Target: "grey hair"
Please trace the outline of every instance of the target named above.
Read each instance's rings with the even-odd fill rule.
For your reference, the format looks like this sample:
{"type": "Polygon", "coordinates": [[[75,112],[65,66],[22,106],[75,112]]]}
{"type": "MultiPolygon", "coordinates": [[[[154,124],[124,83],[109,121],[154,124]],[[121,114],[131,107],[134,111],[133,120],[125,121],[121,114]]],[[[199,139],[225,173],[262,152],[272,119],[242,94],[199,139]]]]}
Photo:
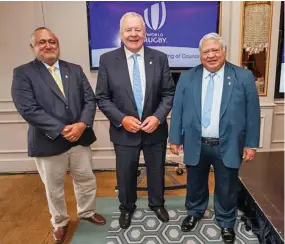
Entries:
{"type": "Polygon", "coordinates": [[[209,33],[205,35],[204,35],[200,41],[199,44],[199,51],[201,51],[202,43],[205,40],[215,40],[219,42],[221,46],[224,51],[226,50],[226,46],[224,41],[220,35],[216,33],[209,33]]]}
{"type": "Polygon", "coordinates": [[[30,43],[34,48],[35,42],[35,33],[40,30],[46,30],[52,33],[56,38],[57,40],[57,37],[49,28],[45,27],[40,27],[36,29],[32,32],[31,36],[30,43]]]}
{"type": "Polygon", "coordinates": [[[126,13],[121,17],[120,22],[120,33],[124,32],[123,31],[123,25],[125,18],[130,16],[133,17],[138,17],[141,21],[143,25],[144,30],[145,28],[145,23],[142,16],[139,14],[135,12],[128,12],[126,13]]]}

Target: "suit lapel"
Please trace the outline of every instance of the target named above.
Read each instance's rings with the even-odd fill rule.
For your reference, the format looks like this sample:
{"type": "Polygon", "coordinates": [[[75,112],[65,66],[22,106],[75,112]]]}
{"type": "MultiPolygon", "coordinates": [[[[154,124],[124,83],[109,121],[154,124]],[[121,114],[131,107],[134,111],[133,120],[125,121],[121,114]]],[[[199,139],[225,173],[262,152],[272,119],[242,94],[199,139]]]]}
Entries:
{"type": "Polygon", "coordinates": [[[121,47],[118,52],[118,54],[116,58],[117,60],[118,73],[118,77],[120,77],[120,81],[122,82],[122,87],[125,87],[128,94],[134,105],[135,107],[136,105],[135,100],[131,84],[131,82],[129,74],[128,66],[126,58],[126,55],[123,47],[121,47]]]}
{"type": "Polygon", "coordinates": [[[235,81],[235,75],[232,69],[228,63],[226,61],[224,73],[223,90],[221,103],[220,114],[220,119],[221,119],[227,107],[229,100],[231,96],[235,81]]]}
{"type": "Polygon", "coordinates": [[[65,98],[68,102],[69,98],[69,92],[70,80],[70,76],[69,69],[67,65],[64,61],[59,60],[59,64],[61,76],[62,81],[64,89],[65,94],[65,98]]]}
{"type": "Polygon", "coordinates": [[[201,65],[196,68],[195,77],[193,80],[193,94],[195,105],[196,111],[199,119],[201,122],[201,98],[202,90],[203,72],[203,66],[201,65]]]}
{"type": "Polygon", "coordinates": [[[52,76],[48,70],[42,62],[36,59],[35,62],[36,65],[35,66],[37,70],[45,82],[59,98],[68,106],[67,101],[63,95],[55,81],[52,76]]]}
{"type": "Polygon", "coordinates": [[[151,90],[153,81],[154,71],[155,66],[154,61],[154,57],[151,51],[151,50],[146,47],[144,47],[144,60],[145,68],[146,86],[145,91],[144,108],[147,103],[147,100],[151,90]]]}

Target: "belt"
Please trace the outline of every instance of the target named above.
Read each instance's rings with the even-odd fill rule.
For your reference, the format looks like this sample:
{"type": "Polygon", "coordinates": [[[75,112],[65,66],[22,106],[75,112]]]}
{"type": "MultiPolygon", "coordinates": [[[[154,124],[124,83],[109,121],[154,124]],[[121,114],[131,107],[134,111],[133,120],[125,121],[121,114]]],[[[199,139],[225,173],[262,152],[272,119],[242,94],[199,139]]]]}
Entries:
{"type": "Polygon", "coordinates": [[[202,143],[213,146],[219,145],[219,140],[220,139],[216,138],[202,137],[202,143]]]}

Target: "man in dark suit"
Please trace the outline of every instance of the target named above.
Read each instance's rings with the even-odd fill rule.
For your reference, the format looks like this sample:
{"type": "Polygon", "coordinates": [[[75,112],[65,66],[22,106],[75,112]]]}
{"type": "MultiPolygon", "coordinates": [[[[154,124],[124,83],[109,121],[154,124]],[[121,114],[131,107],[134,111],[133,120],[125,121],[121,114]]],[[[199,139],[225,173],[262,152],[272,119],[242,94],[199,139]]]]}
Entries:
{"type": "Polygon", "coordinates": [[[208,186],[208,178],[210,165],[214,165],[215,175],[215,191],[214,200],[216,220],[221,229],[223,240],[227,243],[234,243],[235,235],[233,228],[235,223],[237,210],[238,171],[242,161],[251,161],[254,157],[259,143],[260,121],[260,112],[259,99],[255,85],[254,78],[251,72],[226,61],[226,48],[223,41],[217,33],[209,33],[202,38],[199,44],[201,64],[188,71],[181,74],[175,95],[172,114],[169,140],[171,149],[174,154],[179,154],[183,145],[184,155],[184,162],[187,168],[187,186],[186,207],[188,211],[188,215],[184,220],[181,227],[182,231],[190,231],[203,216],[208,204],[209,195],[208,186]]]}
{"type": "Polygon", "coordinates": [[[77,206],[78,216],[97,224],[105,224],[104,217],[95,212],[96,179],[92,171],[91,150],[90,146],[96,139],[92,128],[96,109],[94,93],[81,67],[58,59],[60,52],[58,38],[48,28],[40,27],[33,32],[30,46],[36,56],[35,60],[14,69],[12,89],[12,98],[17,109],[24,119],[29,123],[28,138],[28,155],[35,158],[36,165],[41,178],[45,186],[49,209],[51,216],[51,222],[54,228],[53,235],[55,243],[62,243],[66,237],[67,227],[69,219],[66,208],[64,194],[64,178],[68,169],[73,177],[77,206]]]}
{"type": "Polygon", "coordinates": [[[164,169],[166,149],[166,142],[168,135],[168,128],[166,117],[171,109],[174,93],[174,83],[171,77],[166,54],[143,46],[146,35],[145,25],[141,16],[135,13],[127,13],[121,18],[120,25],[120,34],[124,46],[101,56],[96,92],[97,103],[100,109],[110,121],[110,138],[114,145],[116,156],[116,168],[121,214],[119,220],[121,228],[128,228],[131,222],[131,217],[136,207],[137,193],[137,174],[140,152],[143,151],[147,170],[147,176],[149,199],[149,207],[154,210],[157,216],[161,221],[166,222],[169,220],[168,212],[164,209],[164,169]]]}

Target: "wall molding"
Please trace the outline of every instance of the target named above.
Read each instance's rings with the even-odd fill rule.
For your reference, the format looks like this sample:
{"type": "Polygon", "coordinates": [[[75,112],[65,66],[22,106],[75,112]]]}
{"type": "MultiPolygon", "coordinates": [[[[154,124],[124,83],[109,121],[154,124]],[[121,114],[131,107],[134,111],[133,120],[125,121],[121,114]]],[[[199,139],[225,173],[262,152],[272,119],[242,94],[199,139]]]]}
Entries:
{"type": "Polygon", "coordinates": [[[0,113],[17,113],[19,112],[15,109],[0,109],[0,113]]]}
{"type": "Polygon", "coordinates": [[[279,106],[280,105],[284,105],[284,99],[277,99],[273,101],[275,102],[274,103],[279,106]]]}
{"type": "MultiPolygon", "coordinates": [[[[0,159],[0,173],[20,173],[37,172],[36,166],[34,162],[34,158],[29,157],[27,156],[28,157],[14,158],[0,159]]],[[[115,155],[107,156],[97,156],[93,155],[92,158],[92,168],[95,170],[115,170],[116,168],[116,160],[115,155]]],[[[171,154],[167,154],[167,160],[173,160],[178,163],[182,162],[183,158],[171,154]]],[[[140,157],[140,162],[143,160],[143,156],[140,157]]]]}
{"type": "Polygon", "coordinates": [[[261,117],[260,133],[260,138],[259,147],[262,148],[263,148],[264,143],[262,142],[264,142],[265,126],[266,115],[264,114],[262,114],[261,117]]]}
{"type": "MultiPolygon", "coordinates": [[[[17,149],[15,150],[0,150],[0,155],[3,154],[13,154],[24,153],[28,153],[28,150],[26,149],[17,149]]],[[[114,148],[112,147],[91,147],[91,151],[114,151],[114,148]]]]}
{"type": "Polygon", "coordinates": [[[15,154],[22,153],[26,153],[29,151],[26,149],[16,149],[14,150],[0,150],[0,155],[3,154],[15,154]]]}
{"type": "Polygon", "coordinates": [[[28,123],[24,120],[0,120],[0,124],[19,124],[24,123],[24,124],[28,123]]]}
{"type": "Polygon", "coordinates": [[[273,148],[269,150],[267,149],[258,149],[258,152],[277,152],[282,151],[280,152],[284,151],[284,148],[273,148]]]}
{"type": "Polygon", "coordinates": [[[13,103],[13,101],[10,97],[10,99],[6,99],[0,98],[0,103],[4,102],[2,103],[6,102],[4,103],[9,102],[13,103]]]}
{"type": "Polygon", "coordinates": [[[262,108],[266,109],[275,108],[277,105],[273,102],[262,102],[261,100],[260,105],[261,110],[262,108]]]}
{"type": "MultiPolygon", "coordinates": [[[[26,123],[28,122],[23,119],[11,120],[10,119],[4,120],[3,120],[4,119],[0,120],[0,124],[15,124],[26,123]]],[[[109,123],[109,120],[105,117],[99,118],[101,117],[97,118],[99,117],[96,118],[96,116],[94,120],[95,122],[98,121],[108,121],[109,123]]],[[[0,115],[2,113],[15,113],[19,114],[18,113],[17,111],[10,112],[6,112],[0,111],[0,115]]]]}
{"type": "Polygon", "coordinates": [[[284,140],[272,140],[271,142],[272,144],[279,143],[284,143],[284,140]]]}
{"type": "MultiPolygon", "coordinates": [[[[1,168],[0,173],[7,173],[11,174],[16,173],[33,173],[31,172],[37,173],[36,164],[35,166],[34,160],[33,158],[27,157],[28,158],[8,159],[0,159],[1,168]]],[[[100,157],[92,156],[92,168],[95,170],[115,170],[115,156],[110,156],[100,157]]],[[[183,161],[183,155],[178,156],[170,154],[166,156],[168,161],[173,161],[179,163],[182,167],[184,166],[183,161]]],[[[262,149],[258,149],[258,152],[269,152],[273,151],[275,152],[280,151],[284,151],[284,148],[275,148],[270,150],[262,149]]]]}
{"type": "MultiPolygon", "coordinates": [[[[284,112],[274,112],[272,127],[272,135],[274,135],[274,131],[275,131],[277,125],[276,124],[276,117],[281,117],[279,116],[283,117],[282,116],[284,117],[284,112]]],[[[273,138],[272,136],[271,144],[275,144],[279,143],[284,144],[285,140],[284,142],[284,138],[280,140],[281,139],[273,139],[273,138]]],[[[284,126],[283,123],[282,126],[284,126]]]]}
{"type": "Polygon", "coordinates": [[[278,116],[283,115],[284,115],[284,112],[274,112],[274,115],[278,116]]]}
{"type": "MultiPolygon", "coordinates": [[[[28,150],[26,149],[17,149],[13,150],[0,150],[0,155],[3,154],[13,154],[28,153],[28,150]]],[[[114,151],[114,147],[92,147],[91,145],[91,151],[114,151]]],[[[170,145],[168,143],[167,145],[167,149],[170,149],[170,145]]]]}

